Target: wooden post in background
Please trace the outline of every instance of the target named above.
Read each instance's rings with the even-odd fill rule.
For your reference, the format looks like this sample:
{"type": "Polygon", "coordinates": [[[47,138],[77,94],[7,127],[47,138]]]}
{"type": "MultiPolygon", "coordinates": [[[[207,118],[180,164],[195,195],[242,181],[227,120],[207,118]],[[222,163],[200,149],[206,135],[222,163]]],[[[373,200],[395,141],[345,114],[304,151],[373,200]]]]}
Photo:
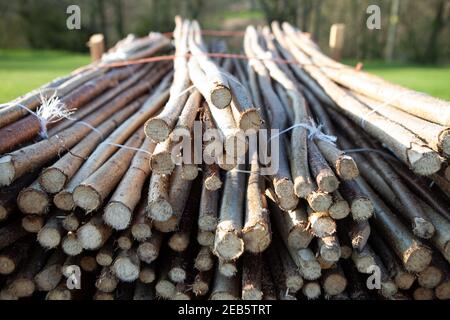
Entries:
{"type": "Polygon", "coordinates": [[[342,51],[344,46],[345,36],[345,25],[343,24],[334,24],[331,26],[330,33],[329,44],[331,51],[331,55],[335,60],[340,61],[342,57],[342,51]]]}
{"type": "Polygon", "coordinates": [[[90,53],[92,61],[95,61],[100,60],[105,50],[105,45],[104,38],[103,34],[95,34],[90,37],[89,43],[88,41],[88,46],[90,49],[90,53]]]}

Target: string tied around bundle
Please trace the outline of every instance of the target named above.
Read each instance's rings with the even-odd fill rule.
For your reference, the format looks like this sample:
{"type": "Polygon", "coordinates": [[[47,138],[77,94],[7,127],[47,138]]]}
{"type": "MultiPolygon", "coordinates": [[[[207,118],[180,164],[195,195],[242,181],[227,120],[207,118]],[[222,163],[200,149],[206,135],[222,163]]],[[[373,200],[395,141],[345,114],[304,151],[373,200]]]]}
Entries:
{"type": "Polygon", "coordinates": [[[300,127],[306,129],[308,132],[308,139],[310,140],[317,139],[322,141],[327,142],[335,146],[336,145],[337,137],[332,135],[328,135],[322,132],[323,124],[316,126],[310,121],[309,123],[298,123],[291,126],[281,131],[277,134],[273,136],[269,139],[269,141],[282,135],[296,128],[300,127]]]}

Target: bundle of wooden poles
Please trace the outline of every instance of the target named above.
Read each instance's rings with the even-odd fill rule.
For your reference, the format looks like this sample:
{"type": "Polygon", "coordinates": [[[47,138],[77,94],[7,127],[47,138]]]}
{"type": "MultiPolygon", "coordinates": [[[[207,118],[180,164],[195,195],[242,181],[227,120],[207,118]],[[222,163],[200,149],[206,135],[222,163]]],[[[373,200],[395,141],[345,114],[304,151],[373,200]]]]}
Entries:
{"type": "Polygon", "coordinates": [[[450,171],[447,161],[450,154],[450,103],[390,83],[327,57],[307,34],[286,23],[261,28],[247,27],[241,54],[228,54],[224,40],[204,41],[198,22],[177,18],[172,40],[156,32],[143,38],[127,37],[106,53],[102,59],[16,99],[0,109],[0,299],[32,298],[55,300],[95,299],[99,300],[206,299],[284,300],[325,299],[450,299],[450,171]],[[192,139],[192,148],[180,147],[180,139],[192,139]],[[257,141],[258,151],[251,147],[251,141],[257,141]],[[261,147],[271,149],[262,155],[261,147]],[[216,138],[205,133],[218,132],[216,138]]]}

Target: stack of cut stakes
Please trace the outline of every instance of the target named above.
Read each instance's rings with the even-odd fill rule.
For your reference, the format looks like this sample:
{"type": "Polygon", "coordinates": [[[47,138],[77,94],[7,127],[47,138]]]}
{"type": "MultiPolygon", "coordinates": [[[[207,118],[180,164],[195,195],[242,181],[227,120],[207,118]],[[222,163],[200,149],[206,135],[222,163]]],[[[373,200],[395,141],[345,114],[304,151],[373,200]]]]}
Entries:
{"type": "Polygon", "coordinates": [[[286,23],[261,28],[247,27],[240,59],[218,54],[228,51],[225,41],[215,40],[205,43],[198,22],[176,18],[172,41],[156,32],[142,38],[128,37],[118,42],[102,59],[25,95],[0,108],[0,300],[27,298],[61,300],[243,299],[247,300],[372,299],[404,300],[450,299],[450,171],[447,161],[450,151],[450,103],[390,83],[327,58],[307,34],[286,23]],[[165,54],[176,55],[174,60],[142,63],[140,59],[165,54]],[[272,150],[271,157],[250,147],[251,139],[272,150]],[[220,134],[219,148],[214,137],[205,135],[198,149],[197,139],[213,129],[220,134]],[[192,148],[180,149],[181,139],[193,139],[192,148]],[[60,107],[74,113],[47,115],[60,107]],[[263,138],[266,129],[273,135],[263,138]]]}

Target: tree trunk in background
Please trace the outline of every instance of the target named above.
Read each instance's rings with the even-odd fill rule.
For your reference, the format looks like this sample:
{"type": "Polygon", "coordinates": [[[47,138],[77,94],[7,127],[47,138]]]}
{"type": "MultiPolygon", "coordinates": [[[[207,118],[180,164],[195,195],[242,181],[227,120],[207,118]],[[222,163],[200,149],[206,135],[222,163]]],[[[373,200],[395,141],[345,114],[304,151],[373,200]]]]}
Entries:
{"type": "Polygon", "coordinates": [[[116,31],[118,35],[119,39],[123,38],[125,34],[124,29],[124,11],[123,13],[124,7],[122,1],[123,0],[115,0],[114,3],[114,7],[116,15],[116,21],[115,26],[116,24],[116,31]]]}
{"type": "Polygon", "coordinates": [[[105,44],[106,49],[107,48],[109,48],[108,42],[107,29],[106,15],[105,13],[104,0],[97,0],[98,10],[100,22],[100,30],[102,34],[103,32],[105,44]]]}
{"type": "Polygon", "coordinates": [[[321,23],[322,18],[322,14],[321,7],[322,9],[323,0],[316,0],[314,3],[314,21],[312,33],[313,35],[313,39],[318,42],[319,40],[321,23]]]}
{"type": "Polygon", "coordinates": [[[432,22],[431,29],[431,33],[425,53],[425,58],[427,62],[435,63],[438,58],[438,50],[439,52],[438,44],[439,36],[441,32],[444,28],[446,23],[444,13],[445,15],[445,7],[447,0],[439,0],[436,6],[435,17],[432,22]]]}
{"type": "Polygon", "coordinates": [[[190,0],[187,6],[188,12],[188,16],[192,19],[198,19],[199,16],[205,4],[203,0],[190,0]]]}
{"type": "Polygon", "coordinates": [[[396,42],[396,37],[399,18],[400,0],[391,0],[391,10],[389,20],[389,26],[388,30],[387,41],[385,51],[385,59],[388,61],[392,61],[394,58],[396,42]]]}
{"type": "MultiPolygon", "coordinates": [[[[301,25],[302,31],[306,32],[309,31],[309,23],[313,7],[313,1],[309,0],[303,0],[302,5],[302,9],[301,7],[302,12],[301,25]]],[[[295,4],[294,7],[295,9],[295,4]]]]}

